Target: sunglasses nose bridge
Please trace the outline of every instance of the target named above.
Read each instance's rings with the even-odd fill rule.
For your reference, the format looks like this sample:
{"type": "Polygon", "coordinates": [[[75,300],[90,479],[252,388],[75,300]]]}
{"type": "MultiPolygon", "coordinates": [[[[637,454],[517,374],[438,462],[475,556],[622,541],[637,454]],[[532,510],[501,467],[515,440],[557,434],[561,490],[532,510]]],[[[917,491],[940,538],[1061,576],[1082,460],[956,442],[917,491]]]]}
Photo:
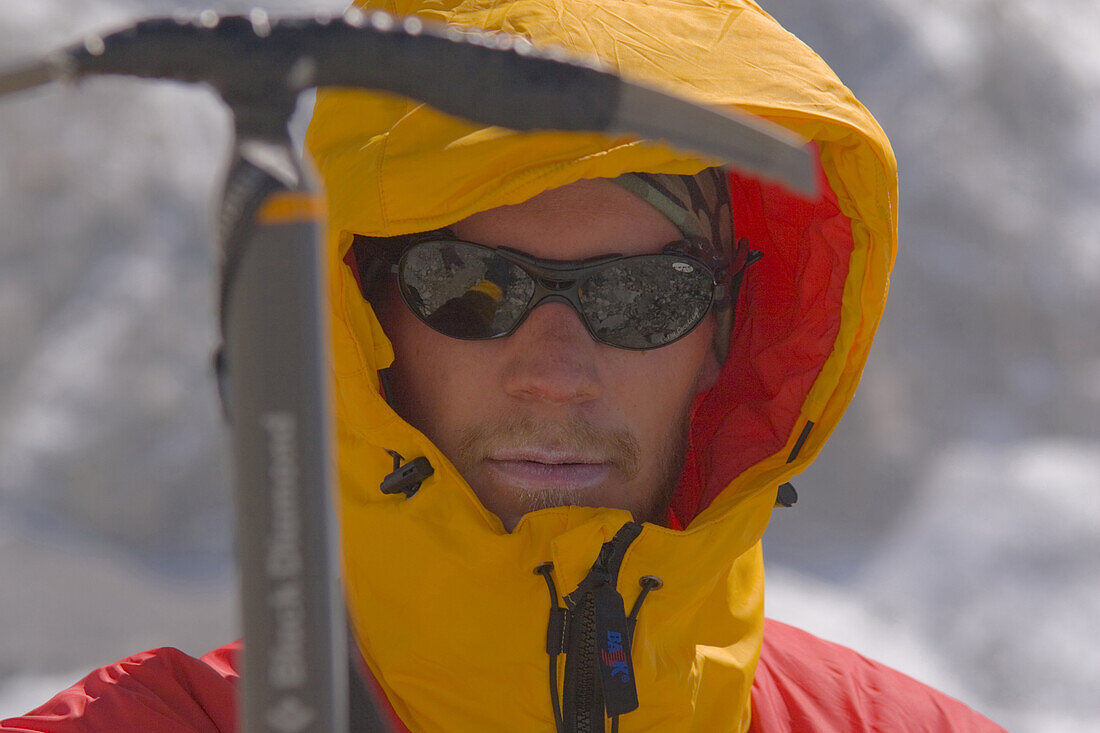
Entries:
{"type": "Polygon", "coordinates": [[[534,319],[540,323],[539,328],[544,328],[549,321],[557,321],[557,319],[576,320],[573,327],[577,327],[589,337],[596,341],[595,336],[587,319],[581,310],[579,302],[574,293],[564,293],[540,290],[532,300],[521,322],[516,325],[513,333],[534,319]],[[541,307],[552,304],[560,304],[572,312],[571,316],[564,310],[552,315],[541,307]],[[536,313],[541,315],[536,318],[536,313]]]}
{"type": "Polygon", "coordinates": [[[574,289],[577,282],[577,278],[564,279],[556,278],[540,277],[536,280],[545,290],[552,292],[561,292],[574,289]]]}
{"type": "Polygon", "coordinates": [[[562,303],[569,307],[584,321],[583,315],[581,313],[578,300],[573,293],[564,293],[559,290],[551,290],[547,288],[540,288],[535,294],[528,309],[528,315],[537,308],[545,304],[552,303],[562,303]]]}
{"type": "Polygon", "coordinates": [[[512,264],[518,266],[536,285],[539,290],[560,291],[573,286],[578,280],[577,274],[571,270],[560,271],[544,263],[511,260],[512,264]]]}
{"type": "MultiPolygon", "coordinates": [[[[571,309],[582,327],[592,339],[598,342],[599,340],[582,308],[575,285],[576,281],[572,281],[569,286],[556,290],[545,287],[542,282],[537,280],[538,286],[522,321],[526,321],[540,306],[552,303],[560,303],[571,309]]],[[[522,324],[517,324],[516,329],[522,324]]]]}

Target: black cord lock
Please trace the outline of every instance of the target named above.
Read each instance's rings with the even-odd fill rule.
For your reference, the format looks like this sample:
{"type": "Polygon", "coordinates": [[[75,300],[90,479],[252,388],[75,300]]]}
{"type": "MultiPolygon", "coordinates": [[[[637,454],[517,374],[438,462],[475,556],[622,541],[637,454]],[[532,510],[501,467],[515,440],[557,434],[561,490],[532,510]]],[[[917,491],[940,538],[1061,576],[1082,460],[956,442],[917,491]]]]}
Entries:
{"type": "Polygon", "coordinates": [[[794,506],[798,499],[798,495],[793,485],[789,482],[783,484],[778,487],[775,506],[784,507],[790,507],[794,506]]]}
{"type": "Polygon", "coordinates": [[[394,457],[395,469],[382,480],[380,487],[381,492],[385,494],[404,493],[407,499],[416,494],[424,480],[433,475],[434,469],[426,457],[420,456],[405,464],[400,466],[401,458],[398,454],[390,452],[394,457]]]}

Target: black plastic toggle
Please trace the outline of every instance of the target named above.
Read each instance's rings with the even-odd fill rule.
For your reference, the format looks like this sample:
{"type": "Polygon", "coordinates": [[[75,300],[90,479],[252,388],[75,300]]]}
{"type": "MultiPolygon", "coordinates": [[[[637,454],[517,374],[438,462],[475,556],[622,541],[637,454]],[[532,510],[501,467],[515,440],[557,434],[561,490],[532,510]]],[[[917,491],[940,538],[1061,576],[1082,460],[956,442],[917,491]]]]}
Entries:
{"type": "Polygon", "coordinates": [[[416,458],[404,465],[398,467],[383,479],[380,486],[381,493],[388,494],[404,493],[408,499],[416,494],[424,480],[434,474],[434,469],[426,457],[422,456],[416,458]]]}

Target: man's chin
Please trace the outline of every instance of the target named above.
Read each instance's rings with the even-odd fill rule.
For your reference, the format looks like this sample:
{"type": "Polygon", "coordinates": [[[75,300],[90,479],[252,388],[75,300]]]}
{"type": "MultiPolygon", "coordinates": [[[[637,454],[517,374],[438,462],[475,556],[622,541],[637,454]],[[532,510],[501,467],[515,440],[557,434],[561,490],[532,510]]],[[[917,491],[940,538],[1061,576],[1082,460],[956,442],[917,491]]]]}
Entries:
{"type": "Polygon", "coordinates": [[[589,490],[558,486],[552,486],[533,490],[515,487],[494,487],[493,500],[486,497],[482,498],[483,504],[500,519],[506,530],[510,533],[525,515],[536,511],[567,506],[622,509],[630,512],[636,521],[653,521],[648,512],[637,506],[624,506],[622,502],[611,499],[606,487],[594,490],[589,490]]]}

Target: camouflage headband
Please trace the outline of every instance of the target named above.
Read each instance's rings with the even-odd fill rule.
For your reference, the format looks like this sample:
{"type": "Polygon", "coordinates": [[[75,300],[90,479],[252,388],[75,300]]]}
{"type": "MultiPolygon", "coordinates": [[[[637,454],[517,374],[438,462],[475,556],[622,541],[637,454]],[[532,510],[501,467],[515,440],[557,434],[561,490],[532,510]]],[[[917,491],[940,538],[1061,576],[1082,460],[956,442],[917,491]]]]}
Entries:
{"type": "Polygon", "coordinates": [[[732,217],[730,210],[730,195],[727,174],[723,169],[711,167],[693,175],[683,175],[640,173],[628,173],[612,180],[619,185],[645,200],[670,220],[684,236],[687,254],[694,256],[711,266],[720,281],[729,270],[733,253],[732,217]]]}
{"type": "Polygon", "coordinates": [[[633,172],[614,178],[614,182],[643,199],[667,217],[679,230],[684,238],[676,249],[697,258],[710,267],[719,283],[726,284],[725,296],[714,304],[719,324],[714,347],[720,363],[726,358],[731,322],[731,300],[736,297],[736,282],[730,287],[732,266],[747,254],[744,247],[734,239],[728,179],[725,169],[713,167],[694,175],[657,174],[633,172]]]}

